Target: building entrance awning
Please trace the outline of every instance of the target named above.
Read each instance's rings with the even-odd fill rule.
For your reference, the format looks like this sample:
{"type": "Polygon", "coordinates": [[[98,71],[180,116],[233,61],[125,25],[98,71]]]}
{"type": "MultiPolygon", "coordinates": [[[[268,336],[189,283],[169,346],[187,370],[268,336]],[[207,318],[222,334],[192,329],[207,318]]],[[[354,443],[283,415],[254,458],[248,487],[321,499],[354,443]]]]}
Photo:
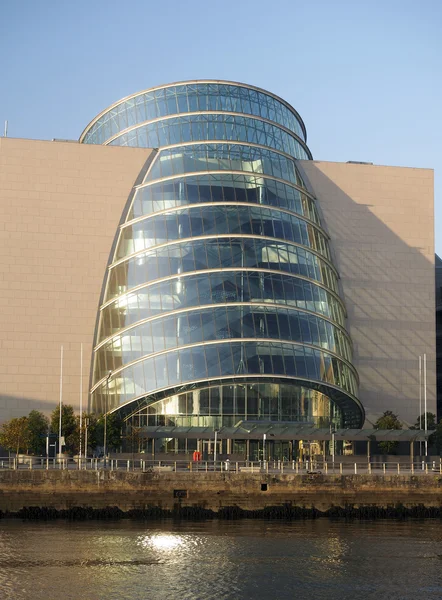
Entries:
{"type": "MultiPolygon", "coordinates": [[[[265,435],[267,440],[295,440],[326,441],[331,439],[333,434],[335,440],[380,442],[385,441],[400,441],[413,442],[426,440],[434,431],[412,430],[408,429],[400,430],[358,429],[337,429],[332,433],[330,428],[316,428],[311,425],[304,424],[261,422],[250,422],[244,421],[233,427],[222,427],[216,430],[217,439],[260,440],[265,435]]],[[[149,438],[157,438],[202,439],[211,440],[215,438],[215,429],[206,427],[145,426],[142,433],[149,438]]]]}

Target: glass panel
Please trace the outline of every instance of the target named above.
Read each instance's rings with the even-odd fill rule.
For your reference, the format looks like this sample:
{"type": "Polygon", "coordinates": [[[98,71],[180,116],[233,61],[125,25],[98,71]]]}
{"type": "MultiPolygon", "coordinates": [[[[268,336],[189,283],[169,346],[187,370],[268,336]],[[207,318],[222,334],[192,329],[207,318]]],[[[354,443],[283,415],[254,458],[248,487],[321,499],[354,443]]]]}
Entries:
{"type": "Polygon", "coordinates": [[[95,122],[86,133],[83,143],[95,143],[102,144],[111,136],[134,123],[140,123],[148,119],[180,113],[205,110],[237,112],[251,114],[272,120],[289,129],[305,141],[305,133],[300,121],[292,111],[283,103],[263,92],[252,90],[231,85],[215,86],[211,84],[209,94],[206,84],[186,84],[140,94],[121,103],[116,107],[110,109],[95,122]]]}

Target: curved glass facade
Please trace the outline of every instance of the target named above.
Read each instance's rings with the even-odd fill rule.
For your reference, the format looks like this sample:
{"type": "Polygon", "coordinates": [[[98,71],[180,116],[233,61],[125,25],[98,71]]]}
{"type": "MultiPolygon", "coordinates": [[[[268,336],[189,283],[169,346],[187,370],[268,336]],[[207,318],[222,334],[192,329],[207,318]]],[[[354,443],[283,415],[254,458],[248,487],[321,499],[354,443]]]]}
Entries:
{"type": "Polygon", "coordinates": [[[294,109],[278,97],[257,88],[228,82],[203,81],[166,85],[126,98],[98,116],[81,135],[81,142],[159,148],[140,185],[135,187],[119,226],[105,279],[94,345],[94,362],[91,394],[93,411],[120,410],[124,415],[143,414],[145,424],[222,426],[246,419],[311,422],[325,427],[332,419],[339,426],[361,427],[364,413],[357,399],[358,378],[352,363],[352,343],[345,329],[345,308],[339,296],[338,275],[332,261],[328,236],[322,226],[315,199],[303,183],[295,159],[310,159],[304,124],[294,109]]]}
{"type": "Polygon", "coordinates": [[[260,420],[283,422],[310,423],[314,422],[321,426],[329,426],[329,398],[320,392],[301,385],[296,386],[291,383],[270,382],[261,380],[260,382],[249,381],[245,384],[214,385],[173,395],[149,405],[136,412],[140,423],[150,426],[187,427],[231,427],[243,420],[255,421],[260,420]]]}
{"type": "Polygon", "coordinates": [[[238,204],[242,203],[263,205],[270,207],[275,207],[295,213],[315,223],[321,225],[315,202],[302,187],[303,183],[299,181],[299,187],[288,185],[277,179],[261,175],[249,175],[219,172],[215,173],[178,176],[137,188],[131,208],[128,214],[128,221],[151,214],[190,204],[207,203],[238,204]]]}
{"type": "Polygon", "coordinates": [[[217,113],[230,112],[257,116],[274,122],[290,130],[306,141],[305,126],[296,111],[281,99],[263,90],[237,83],[208,81],[196,81],[168,85],[150,89],[122,100],[106,110],[94,120],[81,136],[80,141],[93,144],[105,144],[109,139],[132,126],[166,116],[204,111],[212,111],[217,113]]]}

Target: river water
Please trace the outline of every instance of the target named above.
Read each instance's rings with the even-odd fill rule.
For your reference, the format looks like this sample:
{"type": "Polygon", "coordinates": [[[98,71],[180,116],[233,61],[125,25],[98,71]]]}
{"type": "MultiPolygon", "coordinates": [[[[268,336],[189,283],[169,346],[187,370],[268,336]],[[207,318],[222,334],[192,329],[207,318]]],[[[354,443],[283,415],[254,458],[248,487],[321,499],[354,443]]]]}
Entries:
{"type": "Polygon", "coordinates": [[[63,521],[43,522],[0,521],[0,600],[149,600],[297,599],[381,600],[442,599],[442,520],[350,522],[319,520],[291,522],[252,520],[195,522],[150,522],[136,521],[68,523],[63,521]]]}

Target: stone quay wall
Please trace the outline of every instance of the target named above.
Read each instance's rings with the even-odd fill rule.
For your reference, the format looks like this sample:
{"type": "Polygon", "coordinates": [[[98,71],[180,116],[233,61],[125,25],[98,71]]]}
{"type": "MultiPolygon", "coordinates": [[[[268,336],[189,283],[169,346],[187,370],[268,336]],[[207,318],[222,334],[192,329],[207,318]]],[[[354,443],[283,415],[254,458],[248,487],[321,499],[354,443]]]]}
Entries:
{"type": "Polygon", "coordinates": [[[382,509],[399,505],[408,509],[420,507],[442,511],[442,476],[438,474],[404,475],[319,475],[247,473],[153,473],[109,471],[38,470],[20,471],[6,470],[0,472],[0,513],[17,513],[25,508],[34,507],[61,511],[83,508],[98,510],[113,506],[124,512],[135,510],[143,511],[155,509],[170,511],[185,509],[211,510],[215,513],[231,507],[245,511],[262,511],[272,507],[313,508],[324,513],[334,508],[363,507],[382,509]]]}

